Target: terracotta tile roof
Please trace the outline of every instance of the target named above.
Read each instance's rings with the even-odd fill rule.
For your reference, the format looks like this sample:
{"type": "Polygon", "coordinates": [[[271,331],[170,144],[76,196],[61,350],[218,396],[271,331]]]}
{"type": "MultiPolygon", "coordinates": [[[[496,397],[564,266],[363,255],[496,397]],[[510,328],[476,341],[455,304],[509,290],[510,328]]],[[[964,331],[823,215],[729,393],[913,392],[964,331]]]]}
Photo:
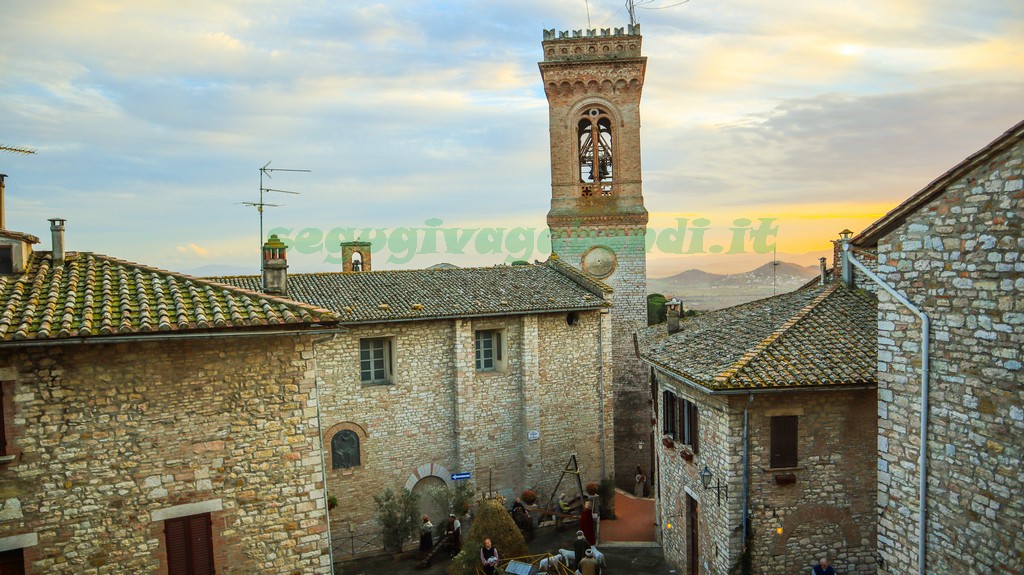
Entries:
{"type": "MultiPolygon", "coordinates": [[[[287,278],[288,298],[332,310],[341,317],[341,323],[366,323],[386,321],[532,313],[592,309],[608,306],[602,296],[611,288],[578,272],[579,277],[567,275],[564,264],[539,264],[469,268],[433,268],[429,269],[289,274],[287,278]]],[[[218,282],[254,290],[260,289],[260,278],[255,276],[214,278],[218,282]]]]}
{"type": "Polygon", "coordinates": [[[33,244],[39,244],[39,238],[33,235],[4,229],[0,229],[0,236],[23,241],[33,244]]]}
{"type": "Polygon", "coordinates": [[[208,281],[91,253],[69,253],[63,265],[55,266],[49,252],[34,252],[25,274],[0,276],[0,344],[25,340],[52,340],[66,338],[123,335],[196,330],[218,331],[246,327],[333,323],[338,319],[329,311],[208,281]]]}
{"type": "Polygon", "coordinates": [[[638,331],[638,341],[641,358],[688,381],[714,391],[724,390],[868,384],[876,383],[877,302],[873,296],[863,291],[851,291],[838,282],[825,286],[808,286],[793,292],[708,313],[682,321],[679,332],[668,336],[665,323],[638,331]]]}

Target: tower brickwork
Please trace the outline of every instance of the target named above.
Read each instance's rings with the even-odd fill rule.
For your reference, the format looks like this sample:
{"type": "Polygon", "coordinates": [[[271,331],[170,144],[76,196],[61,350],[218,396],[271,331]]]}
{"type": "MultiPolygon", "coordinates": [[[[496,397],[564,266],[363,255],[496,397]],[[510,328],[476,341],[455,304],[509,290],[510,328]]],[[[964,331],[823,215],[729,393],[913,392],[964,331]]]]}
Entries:
{"type": "Polygon", "coordinates": [[[640,439],[650,445],[650,389],[644,368],[634,353],[633,333],[646,324],[646,273],[645,238],[648,215],[642,198],[639,107],[647,59],[642,56],[639,25],[624,28],[563,32],[545,30],[543,43],[544,59],[539,65],[548,101],[552,181],[552,200],[547,219],[551,234],[552,250],[562,259],[612,286],[612,337],[614,408],[615,471],[619,487],[632,488],[635,466],[639,463],[648,469],[649,451],[637,452],[640,439]]]}

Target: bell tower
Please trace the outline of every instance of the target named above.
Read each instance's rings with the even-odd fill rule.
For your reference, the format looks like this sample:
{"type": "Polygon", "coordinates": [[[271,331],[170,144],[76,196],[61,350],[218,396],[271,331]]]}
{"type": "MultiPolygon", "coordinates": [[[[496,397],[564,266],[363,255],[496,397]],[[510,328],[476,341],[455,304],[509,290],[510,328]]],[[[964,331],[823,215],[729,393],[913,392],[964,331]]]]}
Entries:
{"type": "Polygon", "coordinates": [[[549,105],[549,122],[552,180],[552,205],[547,217],[553,251],[563,260],[612,286],[612,341],[616,478],[620,487],[631,488],[636,464],[650,469],[650,450],[638,453],[639,440],[651,445],[649,418],[651,393],[645,370],[635,354],[632,334],[647,323],[645,238],[648,213],[643,204],[641,179],[639,107],[647,60],[641,53],[640,25],[634,24],[625,28],[567,31],[545,30],[543,43],[544,59],[539,65],[549,105]]]}

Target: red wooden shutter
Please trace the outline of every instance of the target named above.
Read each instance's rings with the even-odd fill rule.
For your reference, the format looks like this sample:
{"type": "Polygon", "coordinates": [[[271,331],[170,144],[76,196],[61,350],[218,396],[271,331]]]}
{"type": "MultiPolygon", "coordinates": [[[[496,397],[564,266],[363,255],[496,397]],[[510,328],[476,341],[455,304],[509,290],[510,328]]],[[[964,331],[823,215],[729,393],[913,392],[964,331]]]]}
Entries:
{"type": "Polygon", "coordinates": [[[210,514],[202,514],[188,517],[192,567],[191,575],[214,575],[213,559],[211,519],[210,514]]]}
{"type": "Polygon", "coordinates": [[[16,549],[0,552],[0,575],[25,575],[23,549],[16,549]]]}
{"type": "Polygon", "coordinates": [[[772,468],[796,467],[798,463],[798,416],[776,416],[771,418],[771,443],[770,464],[772,468]]]}
{"type": "Polygon", "coordinates": [[[168,575],[190,575],[190,570],[188,552],[187,522],[185,517],[165,520],[165,536],[167,549],[168,575]]]}
{"type": "Polygon", "coordinates": [[[165,520],[165,535],[167,546],[168,568],[168,575],[214,575],[211,520],[210,514],[200,514],[191,516],[165,520]]]}

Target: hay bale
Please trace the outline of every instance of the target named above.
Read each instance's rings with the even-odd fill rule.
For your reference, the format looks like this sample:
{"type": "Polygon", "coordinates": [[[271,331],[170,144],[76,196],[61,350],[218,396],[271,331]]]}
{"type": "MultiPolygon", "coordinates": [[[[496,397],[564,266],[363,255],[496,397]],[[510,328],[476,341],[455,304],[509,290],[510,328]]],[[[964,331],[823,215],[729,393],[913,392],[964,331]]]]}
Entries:
{"type": "Polygon", "coordinates": [[[448,575],[473,575],[479,562],[479,552],[485,538],[490,538],[493,544],[498,550],[502,563],[508,558],[524,556],[529,553],[525,540],[506,509],[497,500],[485,500],[480,503],[471,528],[464,537],[462,550],[454,559],[448,569],[448,575]]]}

